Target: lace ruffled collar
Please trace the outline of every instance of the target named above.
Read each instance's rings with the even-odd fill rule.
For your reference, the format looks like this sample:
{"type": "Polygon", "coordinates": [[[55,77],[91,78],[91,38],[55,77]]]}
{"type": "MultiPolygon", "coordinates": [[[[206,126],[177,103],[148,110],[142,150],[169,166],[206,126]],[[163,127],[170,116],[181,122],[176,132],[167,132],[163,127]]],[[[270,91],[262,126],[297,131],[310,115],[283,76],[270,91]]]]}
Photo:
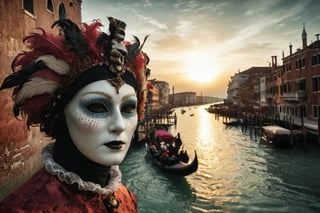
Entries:
{"type": "Polygon", "coordinates": [[[121,183],[121,179],[122,175],[120,170],[118,166],[110,166],[110,179],[107,185],[103,188],[98,184],[89,181],[85,181],[80,178],[76,173],[66,171],[63,167],[56,163],[53,158],[54,143],[49,143],[43,150],[42,155],[42,159],[45,168],[47,172],[58,177],[60,181],[64,182],[68,184],[72,184],[77,183],[79,190],[84,191],[89,191],[105,195],[109,195],[117,190],[121,183]]]}

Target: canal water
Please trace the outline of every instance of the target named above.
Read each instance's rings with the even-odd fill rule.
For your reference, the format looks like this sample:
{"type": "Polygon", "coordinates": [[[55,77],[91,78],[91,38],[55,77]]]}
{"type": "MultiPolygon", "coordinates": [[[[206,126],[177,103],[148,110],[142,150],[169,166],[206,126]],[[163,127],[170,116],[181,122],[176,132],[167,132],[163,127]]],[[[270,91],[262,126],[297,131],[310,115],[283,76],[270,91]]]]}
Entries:
{"type": "Polygon", "coordinates": [[[193,150],[196,150],[199,160],[199,167],[197,172],[185,177],[180,177],[163,173],[147,160],[145,146],[133,147],[120,167],[123,173],[123,182],[137,195],[139,213],[206,212],[259,212],[263,213],[270,212],[306,213],[320,212],[320,149],[316,147],[310,147],[305,151],[300,149],[284,150],[273,149],[261,143],[259,138],[253,137],[248,133],[242,132],[241,127],[226,128],[223,124],[221,117],[218,121],[213,114],[208,113],[205,109],[208,105],[184,108],[187,112],[182,115],[179,107],[175,110],[178,118],[176,126],[171,129],[174,134],[180,132],[185,148],[193,159],[193,150]]]}

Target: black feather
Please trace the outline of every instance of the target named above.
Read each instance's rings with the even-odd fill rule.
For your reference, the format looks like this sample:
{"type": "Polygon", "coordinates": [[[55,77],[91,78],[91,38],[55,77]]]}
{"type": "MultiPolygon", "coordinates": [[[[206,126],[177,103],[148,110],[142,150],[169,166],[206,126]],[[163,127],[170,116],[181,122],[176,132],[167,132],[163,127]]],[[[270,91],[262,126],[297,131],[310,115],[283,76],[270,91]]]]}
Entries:
{"type": "MultiPolygon", "coordinates": [[[[112,17],[108,17],[109,23],[109,29],[110,35],[112,38],[116,38],[118,36],[116,35],[120,28],[124,30],[126,28],[126,23],[120,20],[116,19],[112,17]]],[[[124,31],[122,32],[125,33],[124,31]]]]}
{"type": "Polygon", "coordinates": [[[140,40],[137,38],[139,37],[133,36],[135,40],[135,42],[128,46],[127,47],[128,54],[127,55],[127,60],[129,61],[133,58],[137,56],[140,50],[139,48],[140,46],[140,40]]]}
{"type": "Polygon", "coordinates": [[[14,116],[17,117],[19,116],[21,110],[19,105],[15,103],[13,109],[14,116]]]}
{"type": "Polygon", "coordinates": [[[138,37],[134,36],[133,36],[135,40],[135,42],[127,47],[128,54],[127,55],[127,60],[130,61],[130,59],[131,59],[137,56],[142,49],[146,41],[149,36],[148,34],[144,39],[142,44],[140,46],[140,41],[138,37]]]}
{"type": "Polygon", "coordinates": [[[29,65],[24,69],[18,71],[11,74],[5,78],[0,88],[0,90],[9,88],[17,86],[21,86],[30,79],[31,75],[35,73],[36,71],[44,68],[45,67],[45,63],[42,61],[38,61],[37,63],[33,63],[29,65]]]}
{"type": "Polygon", "coordinates": [[[101,46],[103,49],[104,54],[103,58],[106,60],[109,57],[110,53],[110,52],[112,48],[111,36],[107,35],[106,33],[102,32],[99,36],[96,43],[97,43],[97,46],[101,46]]]}
{"type": "Polygon", "coordinates": [[[59,26],[63,32],[64,37],[65,37],[64,41],[64,45],[70,50],[76,52],[82,61],[83,60],[85,59],[87,53],[88,45],[85,41],[78,26],[70,20],[68,19],[61,19],[59,20],[54,22],[51,27],[52,28],[59,26]]]}

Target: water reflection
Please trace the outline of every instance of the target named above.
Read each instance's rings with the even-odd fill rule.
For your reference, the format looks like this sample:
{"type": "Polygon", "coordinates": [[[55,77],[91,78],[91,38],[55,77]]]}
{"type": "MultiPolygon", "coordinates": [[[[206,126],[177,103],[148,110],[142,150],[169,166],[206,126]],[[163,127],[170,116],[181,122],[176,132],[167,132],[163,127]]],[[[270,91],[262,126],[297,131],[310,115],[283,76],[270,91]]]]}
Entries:
{"type": "Polygon", "coordinates": [[[178,118],[177,126],[171,130],[175,134],[179,131],[185,147],[191,155],[196,149],[199,159],[199,165],[197,173],[184,177],[177,177],[168,175],[161,172],[145,159],[145,151],[143,147],[131,151],[121,168],[124,176],[124,182],[137,194],[139,202],[139,212],[320,212],[320,151],[316,149],[310,150],[306,153],[301,150],[276,150],[260,144],[258,139],[251,139],[249,133],[243,133],[240,128],[226,128],[221,120],[216,120],[214,115],[204,111],[205,106],[189,109],[195,116],[190,116],[188,110],[184,115],[180,114],[180,109],[176,110],[178,118]]]}

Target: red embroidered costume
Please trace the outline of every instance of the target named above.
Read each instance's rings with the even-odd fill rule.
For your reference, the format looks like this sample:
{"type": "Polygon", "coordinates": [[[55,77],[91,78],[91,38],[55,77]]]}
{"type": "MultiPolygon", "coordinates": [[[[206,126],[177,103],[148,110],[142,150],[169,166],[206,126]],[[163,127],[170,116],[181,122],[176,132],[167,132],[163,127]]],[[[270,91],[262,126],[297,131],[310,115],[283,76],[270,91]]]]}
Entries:
{"type": "Polygon", "coordinates": [[[67,172],[60,166],[53,161],[51,152],[53,151],[53,144],[51,144],[44,149],[43,155],[45,167],[38,172],[22,186],[3,200],[0,202],[0,212],[6,213],[15,212],[48,212],[46,213],[68,212],[77,213],[90,212],[94,213],[107,212],[106,209],[108,195],[113,192],[119,203],[119,207],[111,211],[122,213],[137,212],[136,196],[121,183],[121,173],[118,166],[111,167],[110,172],[111,177],[108,184],[105,188],[102,188],[98,185],[91,182],[86,182],[80,179],[80,177],[73,173],[67,172]],[[50,172],[46,171],[47,168],[50,172]]]}

